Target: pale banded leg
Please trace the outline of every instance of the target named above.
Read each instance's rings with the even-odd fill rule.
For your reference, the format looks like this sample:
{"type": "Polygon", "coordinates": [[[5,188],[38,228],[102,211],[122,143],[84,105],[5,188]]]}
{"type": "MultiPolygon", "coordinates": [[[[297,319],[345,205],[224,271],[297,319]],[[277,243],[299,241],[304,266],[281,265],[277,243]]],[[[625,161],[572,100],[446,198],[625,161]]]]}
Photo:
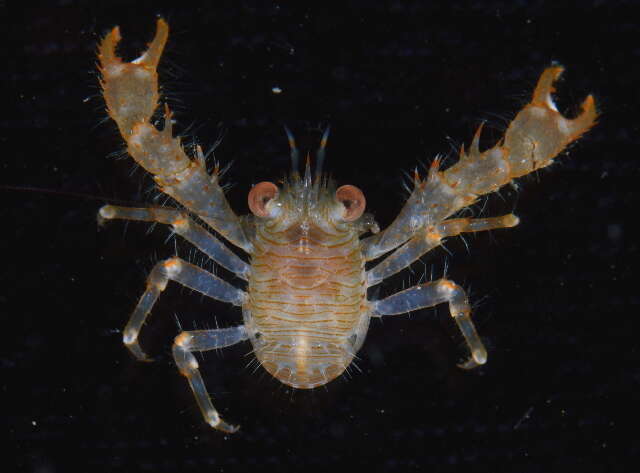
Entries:
{"type": "Polygon", "coordinates": [[[113,219],[135,220],[140,221],[155,222],[172,225],[173,231],[195,246],[217,263],[243,279],[248,281],[249,265],[243,261],[225,245],[212,234],[207,231],[183,213],[174,209],[152,208],[134,208],[106,205],[99,210],[99,218],[106,220],[113,219]]]}
{"type": "Polygon", "coordinates": [[[518,224],[519,220],[515,215],[509,214],[500,217],[475,219],[463,218],[447,220],[438,225],[434,225],[419,233],[412,238],[403,246],[398,249],[379,264],[367,272],[367,286],[372,286],[407,267],[426,253],[441,244],[442,239],[460,234],[464,232],[476,232],[494,229],[512,227],[518,224]]]}
{"type": "Polygon", "coordinates": [[[422,285],[415,286],[381,300],[372,302],[371,305],[372,309],[371,316],[376,317],[399,314],[448,302],[450,313],[464,337],[471,353],[471,359],[457,366],[466,369],[470,369],[486,363],[487,353],[470,317],[470,307],[464,290],[452,281],[442,279],[422,285]]]}
{"type": "Polygon", "coordinates": [[[173,347],[173,354],[180,373],[186,377],[194,394],[205,421],[213,428],[231,433],[237,431],[239,427],[228,424],[220,418],[219,414],[212,403],[201,376],[198,363],[192,352],[199,352],[228,347],[249,338],[243,325],[235,327],[210,330],[201,330],[182,332],[175,339],[173,347]]]}
{"type": "Polygon", "coordinates": [[[171,280],[197,291],[211,298],[236,305],[241,306],[245,299],[246,293],[210,273],[179,258],[175,257],[156,264],[147,278],[147,286],[132,314],[123,332],[123,341],[132,353],[140,360],[146,361],[150,360],[140,347],[138,340],[140,330],[153,306],[161,293],[165,290],[167,283],[171,280]]]}

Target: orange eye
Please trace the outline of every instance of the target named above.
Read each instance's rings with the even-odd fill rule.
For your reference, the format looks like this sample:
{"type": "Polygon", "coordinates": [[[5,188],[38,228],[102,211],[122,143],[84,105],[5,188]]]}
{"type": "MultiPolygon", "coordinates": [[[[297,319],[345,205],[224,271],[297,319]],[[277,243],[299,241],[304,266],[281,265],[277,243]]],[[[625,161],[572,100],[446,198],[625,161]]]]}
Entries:
{"type": "Polygon", "coordinates": [[[271,182],[264,181],[257,184],[251,189],[248,195],[248,204],[250,209],[253,214],[259,217],[268,217],[269,213],[266,208],[267,203],[278,196],[278,189],[276,185],[271,182]]]}
{"type": "Polygon", "coordinates": [[[366,200],[361,190],[353,185],[346,185],[339,187],[336,191],[336,199],[344,205],[345,209],[342,219],[346,221],[353,221],[359,218],[364,212],[366,205],[366,200]]]}

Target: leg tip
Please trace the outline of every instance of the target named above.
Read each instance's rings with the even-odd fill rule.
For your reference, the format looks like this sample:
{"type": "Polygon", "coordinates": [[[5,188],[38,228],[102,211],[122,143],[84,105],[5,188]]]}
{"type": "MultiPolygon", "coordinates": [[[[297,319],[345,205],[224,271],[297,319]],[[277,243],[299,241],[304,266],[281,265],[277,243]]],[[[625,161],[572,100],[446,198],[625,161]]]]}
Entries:
{"type": "Polygon", "coordinates": [[[141,348],[137,340],[132,341],[128,342],[125,338],[125,345],[137,360],[143,362],[152,362],[153,358],[149,357],[141,348]]]}
{"type": "Polygon", "coordinates": [[[107,221],[113,219],[115,216],[115,209],[110,205],[105,205],[99,209],[97,217],[98,225],[101,227],[105,225],[107,221]]]}
{"type": "Polygon", "coordinates": [[[224,421],[219,417],[216,422],[212,421],[208,422],[210,426],[217,430],[222,431],[226,433],[235,433],[239,431],[240,427],[239,425],[235,425],[229,424],[224,421]]]}
{"type": "Polygon", "coordinates": [[[487,351],[483,348],[480,348],[473,350],[472,355],[468,360],[463,363],[458,364],[458,368],[459,367],[466,370],[472,369],[485,364],[487,361],[487,351]]]}
{"type": "Polygon", "coordinates": [[[114,207],[110,205],[105,205],[99,209],[99,216],[103,219],[113,219],[115,216],[116,212],[114,207]]]}
{"type": "Polygon", "coordinates": [[[505,216],[504,223],[505,227],[513,227],[517,226],[520,222],[520,218],[513,214],[509,214],[505,216]]]}
{"type": "Polygon", "coordinates": [[[481,348],[475,349],[473,352],[472,356],[474,360],[478,365],[482,365],[486,363],[487,361],[487,354],[486,350],[482,347],[481,348]]]}

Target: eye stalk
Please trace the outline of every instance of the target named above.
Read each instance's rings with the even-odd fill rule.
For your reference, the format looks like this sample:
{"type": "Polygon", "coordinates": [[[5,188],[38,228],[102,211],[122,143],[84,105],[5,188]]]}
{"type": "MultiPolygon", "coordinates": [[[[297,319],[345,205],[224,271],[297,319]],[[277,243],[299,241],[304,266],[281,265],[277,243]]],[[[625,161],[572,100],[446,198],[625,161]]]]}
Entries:
{"type": "Polygon", "coordinates": [[[344,212],[342,215],[342,220],[349,222],[357,220],[364,212],[366,205],[366,200],[362,191],[358,188],[352,185],[343,185],[336,190],[336,198],[344,207],[344,212]]]}
{"type": "Polygon", "coordinates": [[[272,206],[268,206],[269,202],[278,197],[279,191],[276,185],[271,182],[265,181],[257,184],[251,189],[248,195],[248,204],[251,211],[255,216],[263,218],[268,217],[274,217],[278,211],[272,206]]]}

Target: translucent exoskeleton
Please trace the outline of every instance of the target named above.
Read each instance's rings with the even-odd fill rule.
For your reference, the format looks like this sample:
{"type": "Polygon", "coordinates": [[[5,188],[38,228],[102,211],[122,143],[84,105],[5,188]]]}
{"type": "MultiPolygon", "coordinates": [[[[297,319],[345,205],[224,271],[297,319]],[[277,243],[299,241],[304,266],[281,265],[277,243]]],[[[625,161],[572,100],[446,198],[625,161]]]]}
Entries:
{"type": "Polygon", "coordinates": [[[123,341],[137,359],[148,359],[138,343],[139,332],[156,301],[171,280],[208,296],[241,307],[244,325],[211,330],[184,331],[175,338],[173,352],[179,371],[187,378],[206,422],[216,429],[232,433],[238,428],[223,421],[211,402],[193,352],[212,350],[249,340],[259,364],[281,382],[296,388],[307,389],[326,384],[345,371],[364,342],[371,318],[400,314],[445,303],[466,341],[471,356],[460,367],[470,369],[487,362],[487,352],[473,324],[468,299],[463,289],[453,281],[442,279],[420,284],[380,300],[368,300],[366,290],[405,268],[450,236],[515,226],[519,219],[511,214],[490,218],[452,218],[458,211],[515,179],[550,164],[555,156],[594,125],[597,115],[592,95],[583,100],[581,113],[573,119],[562,117],[552,100],[553,85],[563,68],[554,64],[542,73],[530,102],[513,119],[499,143],[489,150],[479,151],[479,128],[468,151],[461,150],[458,162],[442,171],[436,158],[424,180],[416,174],[413,192],[395,220],[381,232],[371,215],[365,213],[365,196],[355,185],[336,186],[322,171],[326,132],[317,155],[314,173],[307,159],[304,175],[299,174],[298,152],[293,137],[289,134],[292,168],[280,187],[270,182],[256,183],[247,196],[252,214],[239,218],[230,207],[219,184],[219,173],[208,174],[200,148],[190,157],[172,134],[171,112],[164,106],[164,125],[161,130],[151,121],[159,102],[157,67],[168,36],[168,23],[159,18],[156,34],[145,53],[128,64],[116,56],[116,46],[121,38],[117,27],[107,34],[99,46],[101,82],[108,113],[116,123],[132,158],[152,175],[160,190],[178,202],[183,208],[129,208],[107,205],[99,209],[100,218],[146,221],[171,225],[174,232],[201,250],[215,262],[248,282],[245,291],[178,257],[157,263],[148,276],[146,287],[123,332],[123,341]],[[205,226],[248,254],[248,262],[243,261],[205,226]],[[366,271],[365,263],[385,256],[378,264],[366,271]]]}

